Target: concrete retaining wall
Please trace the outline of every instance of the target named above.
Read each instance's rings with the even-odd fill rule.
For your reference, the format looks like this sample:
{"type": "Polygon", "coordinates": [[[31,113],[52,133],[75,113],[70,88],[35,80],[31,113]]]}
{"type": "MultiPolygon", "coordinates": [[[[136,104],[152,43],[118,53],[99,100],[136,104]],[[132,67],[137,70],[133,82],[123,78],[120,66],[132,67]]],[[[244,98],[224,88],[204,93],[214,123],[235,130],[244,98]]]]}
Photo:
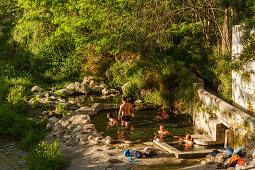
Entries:
{"type": "Polygon", "coordinates": [[[199,102],[195,104],[193,111],[195,127],[200,130],[204,133],[212,137],[214,140],[225,141],[225,132],[224,128],[227,129],[233,129],[234,133],[240,135],[247,137],[251,136],[255,130],[255,118],[251,116],[237,108],[227,103],[218,97],[207,91],[200,85],[198,92],[199,102]]]}

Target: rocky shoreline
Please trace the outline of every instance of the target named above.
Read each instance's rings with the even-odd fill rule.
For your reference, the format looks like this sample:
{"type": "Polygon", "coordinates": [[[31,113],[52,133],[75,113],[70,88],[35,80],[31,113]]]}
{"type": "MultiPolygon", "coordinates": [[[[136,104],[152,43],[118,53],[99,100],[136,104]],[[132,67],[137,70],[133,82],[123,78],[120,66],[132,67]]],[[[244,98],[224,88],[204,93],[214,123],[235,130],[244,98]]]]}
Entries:
{"type": "MultiPolygon", "coordinates": [[[[82,83],[77,82],[68,84],[63,89],[57,90],[53,88],[49,91],[46,91],[37,85],[31,89],[32,94],[30,97],[29,103],[36,114],[33,113],[29,119],[48,119],[49,121],[47,128],[51,129],[44,140],[51,143],[57,139],[65,156],[69,162],[69,167],[66,169],[136,169],[140,167],[144,167],[167,164],[175,165],[183,168],[183,164],[186,160],[174,158],[174,156],[163,151],[151,142],[147,142],[143,144],[135,144],[130,141],[114,142],[110,136],[103,136],[103,133],[96,130],[94,124],[91,123],[90,118],[104,110],[112,110],[119,109],[119,104],[110,104],[94,103],[92,107],[85,106],[84,104],[71,100],[67,100],[67,96],[80,94],[87,95],[93,94],[100,95],[105,99],[118,96],[121,93],[115,89],[110,89],[104,84],[97,83],[93,78],[85,77],[82,83]],[[123,153],[124,149],[130,148],[138,150],[142,150],[147,147],[150,147],[156,150],[157,155],[151,158],[139,158],[137,162],[129,162],[123,153]],[[57,110],[56,109],[58,104],[65,106],[68,111],[68,114],[62,118],[61,115],[56,114],[57,110]]],[[[135,110],[148,110],[161,108],[159,106],[138,100],[134,102],[135,110]]],[[[248,149],[250,145],[249,154],[252,160],[249,166],[254,166],[255,158],[254,144],[250,144],[247,147],[248,149]]],[[[214,170],[215,166],[206,164],[208,165],[198,166],[196,167],[205,168],[209,166],[214,170]]],[[[193,163],[200,164],[201,159],[196,159],[193,163]]]]}

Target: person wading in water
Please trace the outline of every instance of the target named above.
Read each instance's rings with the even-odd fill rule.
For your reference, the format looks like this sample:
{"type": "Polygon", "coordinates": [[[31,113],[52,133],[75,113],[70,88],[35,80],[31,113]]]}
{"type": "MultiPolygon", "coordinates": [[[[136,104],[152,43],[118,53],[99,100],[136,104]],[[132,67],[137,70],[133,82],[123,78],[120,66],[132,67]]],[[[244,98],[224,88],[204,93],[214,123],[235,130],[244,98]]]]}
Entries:
{"type": "Polygon", "coordinates": [[[127,127],[129,126],[129,122],[131,118],[131,114],[130,109],[132,112],[132,117],[134,117],[134,110],[131,104],[127,102],[125,97],[122,97],[122,103],[123,103],[120,107],[119,113],[118,116],[119,121],[121,118],[122,126],[126,125],[124,126],[127,127]]]}

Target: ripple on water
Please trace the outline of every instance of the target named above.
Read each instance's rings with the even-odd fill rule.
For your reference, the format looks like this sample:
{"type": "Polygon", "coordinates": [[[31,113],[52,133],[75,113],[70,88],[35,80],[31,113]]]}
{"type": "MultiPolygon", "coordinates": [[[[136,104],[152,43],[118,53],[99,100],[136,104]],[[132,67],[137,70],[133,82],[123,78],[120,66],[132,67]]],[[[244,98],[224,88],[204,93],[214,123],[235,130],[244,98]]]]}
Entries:
{"type": "MultiPolygon", "coordinates": [[[[131,119],[130,124],[130,128],[126,129],[121,128],[119,120],[118,126],[110,127],[108,125],[108,120],[106,116],[107,113],[110,112],[112,113],[114,118],[117,119],[118,115],[118,110],[114,111],[103,111],[101,112],[97,115],[92,118],[92,123],[94,123],[96,128],[99,132],[104,132],[105,136],[110,136],[114,139],[121,140],[127,140],[144,142],[153,140],[154,136],[158,134],[157,133],[161,124],[164,124],[165,128],[166,129],[172,134],[179,136],[184,136],[188,133],[192,133],[193,132],[193,128],[191,122],[190,124],[189,118],[184,116],[174,117],[169,120],[170,121],[165,122],[157,121],[155,119],[156,114],[157,116],[157,112],[156,110],[152,111],[135,111],[135,117],[131,119]]],[[[174,140],[173,136],[168,136],[170,141],[174,140]]]]}
{"type": "Polygon", "coordinates": [[[27,154],[27,153],[19,149],[18,150],[17,144],[15,141],[10,138],[6,136],[0,136],[0,168],[1,170],[10,169],[27,169],[25,163],[25,158],[27,154]]]}

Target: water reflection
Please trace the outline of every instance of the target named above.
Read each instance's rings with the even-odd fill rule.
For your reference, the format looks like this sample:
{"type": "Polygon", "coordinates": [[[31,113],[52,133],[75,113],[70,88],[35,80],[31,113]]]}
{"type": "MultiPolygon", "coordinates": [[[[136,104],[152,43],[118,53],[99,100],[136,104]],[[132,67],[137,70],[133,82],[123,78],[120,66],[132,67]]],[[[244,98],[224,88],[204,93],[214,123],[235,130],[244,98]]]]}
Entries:
{"type": "Polygon", "coordinates": [[[27,169],[25,163],[25,158],[27,154],[27,153],[17,148],[17,143],[13,140],[9,138],[6,136],[0,136],[0,169],[27,169]]]}
{"type": "MultiPolygon", "coordinates": [[[[164,128],[168,130],[170,134],[174,134],[180,136],[184,136],[188,133],[192,133],[193,131],[192,124],[189,123],[189,119],[185,117],[182,116],[174,118],[164,122],[155,120],[155,116],[157,115],[157,111],[155,110],[153,111],[136,111],[135,113],[135,117],[130,119],[130,124],[128,129],[121,129],[120,122],[119,120],[118,126],[108,127],[108,120],[106,116],[109,111],[104,111],[99,113],[99,114],[92,118],[92,123],[95,124],[96,129],[100,132],[104,132],[105,136],[111,136],[111,138],[119,140],[130,140],[135,142],[139,142],[150,141],[154,139],[155,135],[159,134],[158,133],[159,127],[162,123],[166,127],[164,128]]],[[[118,117],[118,110],[114,111],[110,111],[115,119],[118,117]]],[[[175,138],[171,137],[170,139],[171,141],[175,138]]]]}

